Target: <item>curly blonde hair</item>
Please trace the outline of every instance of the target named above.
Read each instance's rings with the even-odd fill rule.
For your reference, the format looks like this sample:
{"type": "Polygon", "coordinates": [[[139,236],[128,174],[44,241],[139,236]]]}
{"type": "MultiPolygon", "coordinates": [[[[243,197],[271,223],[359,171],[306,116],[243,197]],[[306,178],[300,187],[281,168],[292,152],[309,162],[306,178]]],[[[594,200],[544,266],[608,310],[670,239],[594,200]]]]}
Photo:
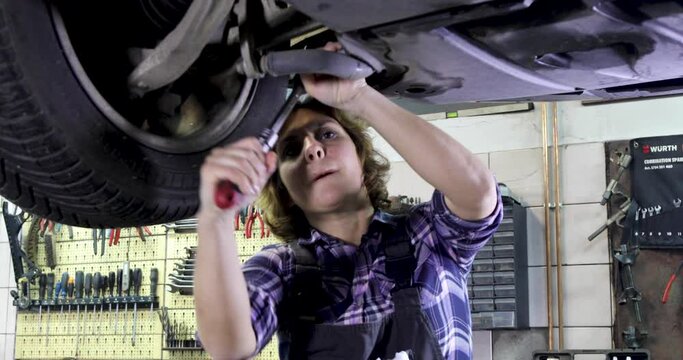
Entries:
{"type": "MultiPolygon", "coordinates": [[[[305,108],[334,118],[348,134],[354,143],[364,174],[363,182],[373,207],[377,209],[387,209],[389,205],[387,187],[387,177],[390,166],[388,160],[373,147],[366,122],[337,109],[332,108],[317,101],[313,100],[296,106],[292,114],[298,109],[305,108]]],[[[302,210],[294,204],[277,171],[276,171],[266,184],[258,200],[258,205],[264,212],[264,220],[274,235],[281,240],[290,241],[302,237],[310,237],[310,226],[302,210]]]]}

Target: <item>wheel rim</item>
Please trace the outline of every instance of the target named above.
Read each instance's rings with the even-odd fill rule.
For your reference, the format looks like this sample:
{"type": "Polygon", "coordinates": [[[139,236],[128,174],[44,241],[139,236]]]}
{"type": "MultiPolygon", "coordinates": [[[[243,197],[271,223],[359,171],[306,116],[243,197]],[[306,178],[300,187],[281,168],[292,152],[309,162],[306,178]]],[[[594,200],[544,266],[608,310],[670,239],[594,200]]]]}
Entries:
{"type": "Polygon", "coordinates": [[[90,99],[103,115],[115,126],[127,136],[136,140],[141,144],[159,151],[176,154],[201,152],[216,146],[224,142],[240,123],[251,103],[258,84],[258,80],[241,77],[242,81],[238,90],[232,89],[236,96],[232,99],[227,99],[232,106],[224,106],[210,117],[207,124],[188,135],[180,136],[164,136],[155,134],[132,123],[112,105],[93,82],[84,67],[71,40],[63,17],[59,9],[54,5],[49,5],[55,29],[65,56],[75,76],[90,99]]]}

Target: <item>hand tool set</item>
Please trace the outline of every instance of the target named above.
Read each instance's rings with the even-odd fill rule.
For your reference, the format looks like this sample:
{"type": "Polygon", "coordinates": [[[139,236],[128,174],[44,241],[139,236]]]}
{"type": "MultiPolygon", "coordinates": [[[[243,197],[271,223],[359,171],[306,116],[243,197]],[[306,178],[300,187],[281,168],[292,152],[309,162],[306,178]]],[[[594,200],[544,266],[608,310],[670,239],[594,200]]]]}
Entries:
{"type": "Polygon", "coordinates": [[[157,294],[158,280],[158,268],[150,268],[149,279],[149,292],[145,295],[141,294],[143,279],[142,268],[131,268],[129,262],[125,262],[118,271],[105,274],[98,272],[87,274],[79,270],[72,274],[66,272],[62,273],[61,278],[55,284],[55,273],[39,274],[39,280],[38,299],[30,298],[29,282],[21,281],[22,290],[20,294],[13,290],[12,294],[15,298],[13,304],[23,310],[38,312],[39,333],[45,336],[46,343],[49,343],[51,314],[59,310],[58,321],[65,316],[65,305],[67,316],[75,308],[77,321],[75,329],[67,328],[67,333],[61,335],[71,335],[72,330],[77,337],[76,343],[79,344],[79,338],[85,331],[85,323],[91,323],[89,335],[101,335],[101,323],[105,319],[104,310],[111,312],[114,308],[114,335],[118,334],[119,328],[119,311],[123,309],[123,319],[122,336],[126,339],[128,315],[128,309],[133,308],[130,344],[135,346],[138,311],[149,308],[153,312],[159,301],[157,294]],[[42,316],[45,311],[47,316],[42,316]]]}
{"type": "Polygon", "coordinates": [[[175,320],[171,321],[167,307],[163,307],[158,313],[160,319],[165,337],[164,346],[164,350],[175,351],[198,351],[202,350],[201,344],[199,342],[196,337],[196,327],[191,326],[186,323],[175,320]]]}

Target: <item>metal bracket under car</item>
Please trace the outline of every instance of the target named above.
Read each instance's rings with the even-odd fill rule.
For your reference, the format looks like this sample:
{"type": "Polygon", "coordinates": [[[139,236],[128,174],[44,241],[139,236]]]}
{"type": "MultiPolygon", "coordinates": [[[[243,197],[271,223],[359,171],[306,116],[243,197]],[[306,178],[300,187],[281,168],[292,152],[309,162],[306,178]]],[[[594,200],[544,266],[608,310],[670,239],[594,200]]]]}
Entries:
{"type": "Polygon", "coordinates": [[[237,71],[250,78],[260,78],[266,75],[275,76],[281,76],[293,74],[323,74],[335,76],[344,79],[358,79],[370,76],[376,70],[364,61],[346,54],[315,49],[274,51],[263,54],[256,51],[257,46],[254,42],[254,30],[250,26],[250,9],[246,1],[239,1],[235,7],[235,12],[238,18],[238,26],[230,29],[228,39],[238,39],[242,61],[237,64],[237,71]]]}
{"type": "Polygon", "coordinates": [[[201,1],[193,1],[180,22],[152,51],[147,54],[130,75],[128,81],[131,92],[138,95],[160,88],[178,79],[199,57],[201,52],[218,31],[221,31],[235,3],[235,0],[203,0],[201,1]]]}
{"type": "Polygon", "coordinates": [[[193,2],[180,22],[153,50],[145,51],[143,58],[128,78],[129,89],[134,95],[141,96],[150,91],[158,89],[180,78],[199,57],[204,48],[218,33],[222,34],[227,23],[230,13],[234,10],[238,17],[238,26],[231,28],[228,34],[228,45],[238,38],[242,60],[237,66],[238,71],[250,78],[259,78],[267,75],[280,76],[298,73],[320,73],[347,79],[355,79],[367,77],[375,71],[365,62],[345,54],[328,52],[321,50],[299,50],[275,51],[264,54],[257,53],[247,11],[247,1],[225,0],[206,0],[193,2]]]}

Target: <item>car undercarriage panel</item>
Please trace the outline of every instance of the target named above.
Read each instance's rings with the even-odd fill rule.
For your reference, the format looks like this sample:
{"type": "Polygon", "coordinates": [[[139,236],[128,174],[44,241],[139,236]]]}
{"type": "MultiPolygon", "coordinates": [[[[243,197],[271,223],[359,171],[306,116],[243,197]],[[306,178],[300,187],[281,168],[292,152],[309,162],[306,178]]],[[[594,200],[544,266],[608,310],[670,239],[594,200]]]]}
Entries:
{"type": "MultiPolygon", "coordinates": [[[[345,37],[360,45],[385,66],[386,71],[368,80],[388,95],[420,99],[431,103],[440,104],[468,101],[596,99],[613,99],[636,96],[670,95],[683,92],[683,6],[680,1],[529,0],[525,1],[497,1],[449,2],[454,6],[446,10],[427,13],[416,13],[414,17],[387,24],[377,25],[346,33],[345,37]]],[[[327,25],[325,11],[311,11],[309,15],[327,25]]],[[[361,12],[363,8],[360,4],[344,2],[347,11],[361,12]]],[[[368,24],[381,19],[387,14],[379,14],[363,17],[368,24]]],[[[391,2],[391,15],[401,13],[400,4],[391,2]]],[[[311,7],[322,1],[309,1],[306,6],[311,7]]],[[[383,1],[374,1],[370,8],[383,1]]]]}
{"type": "Polygon", "coordinates": [[[333,1],[329,0],[286,0],[298,10],[322,23],[337,32],[345,32],[358,30],[412,18],[458,7],[465,7],[494,1],[487,0],[357,0],[333,1]]]}

